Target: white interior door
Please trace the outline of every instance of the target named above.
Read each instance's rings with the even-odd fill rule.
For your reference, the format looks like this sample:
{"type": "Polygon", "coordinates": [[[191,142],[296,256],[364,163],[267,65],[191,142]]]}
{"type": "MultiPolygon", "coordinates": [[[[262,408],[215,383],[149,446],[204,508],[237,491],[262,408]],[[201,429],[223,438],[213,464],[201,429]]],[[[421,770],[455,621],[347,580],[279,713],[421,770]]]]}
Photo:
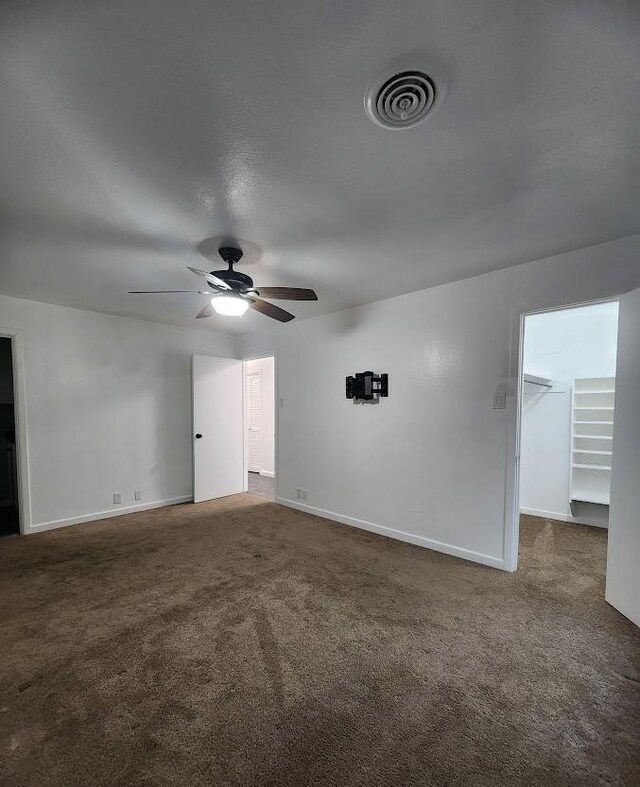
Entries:
{"type": "Polygon", "coordinates": [[[194,485],[194,503],[243,492],[244,488],[243,405],[242,389],[243,383],[242,361],[194,354],[192,360],[193,403],[194,485]]]}
{"type": "Polygon", "coordinates": [[[615,409],[607,572],[606,577],[606,600],[640,627],[640,397],[640,289],[636,289],[620,298],[615,409]]]}
{"type": "Polygon", "coordinates": [[[260,373],[250,373],[247,377],[247,383],[248,389],[247,393],[248,405],[247,411],[248,419],[248,431],[249,455],[248,470],[251,472],[261,472],[262,442],[262,377],[260,373]]]}

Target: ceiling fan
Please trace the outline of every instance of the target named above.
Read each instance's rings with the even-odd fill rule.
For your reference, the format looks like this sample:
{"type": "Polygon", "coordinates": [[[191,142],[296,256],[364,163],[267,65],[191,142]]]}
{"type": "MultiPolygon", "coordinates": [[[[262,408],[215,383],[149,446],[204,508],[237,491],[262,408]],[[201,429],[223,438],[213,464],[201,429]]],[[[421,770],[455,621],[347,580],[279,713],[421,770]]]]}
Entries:
{"type": "Polygon", "coordinates": [[[313,289],[282,287],[255,287],[252,280],[248,275],[234,270],[233,266],[243,257],[243,251],[238,247],[224,246],[218,249],[219,255],[228,266],[227,270],[208,272],[187,265],[188,270],[204,279],[209,287],[209,290],[169,290],[147,291],[130,291],[130,294],[165,293],[181,293],[188,292],[213,296],[210,302],[195,317],[204,318],[212,316],[214,312],[227,316],[242,316],[249,307],[278,321],[287,322],[296,317],[289,312],[263,299],[263,298],[308,301],[319,300],[313,289]]]}

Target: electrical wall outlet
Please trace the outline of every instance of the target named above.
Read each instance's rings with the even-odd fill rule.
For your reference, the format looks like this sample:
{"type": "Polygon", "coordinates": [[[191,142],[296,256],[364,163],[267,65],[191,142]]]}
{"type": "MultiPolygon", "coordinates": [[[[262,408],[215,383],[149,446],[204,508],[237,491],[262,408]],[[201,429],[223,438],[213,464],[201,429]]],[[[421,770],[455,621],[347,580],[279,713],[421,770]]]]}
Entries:
{"type": "Polygon", "coordinates": [[[141,501],[142,499],[142,491],[140,490],[136,490],[134,493],[134,500],[137,501],[141,501]]]}
{"type": "Polygon", "coordinates": [[[302,489],[302,498],[305,502],[307,499],[307,490],[302,489]]]}
{"type": "Polygon", "coordinates": [[[296,499],[300,500],[301,498],[302,500],[302,490],[301,488],[297,488],[296,493],[296,499]]]}
{"type": "Polygon", "coordinates": [[[113,504],[116,505],[120,505],[122,502],[122,494],[120,493],[114,493],[113,496],[113,504]]]}

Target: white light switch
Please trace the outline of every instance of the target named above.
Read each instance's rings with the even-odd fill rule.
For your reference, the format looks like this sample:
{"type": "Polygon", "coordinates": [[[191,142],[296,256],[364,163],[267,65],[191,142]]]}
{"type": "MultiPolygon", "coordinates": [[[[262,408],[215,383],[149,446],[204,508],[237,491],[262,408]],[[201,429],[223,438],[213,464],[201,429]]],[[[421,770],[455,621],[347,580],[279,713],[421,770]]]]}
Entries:
{"type": "Polygon", "coordinates": [[[499,410],[506,409],[506,398],[507,396],[506,391],[496,391],[493,396],[493,409],[499,410]]]}

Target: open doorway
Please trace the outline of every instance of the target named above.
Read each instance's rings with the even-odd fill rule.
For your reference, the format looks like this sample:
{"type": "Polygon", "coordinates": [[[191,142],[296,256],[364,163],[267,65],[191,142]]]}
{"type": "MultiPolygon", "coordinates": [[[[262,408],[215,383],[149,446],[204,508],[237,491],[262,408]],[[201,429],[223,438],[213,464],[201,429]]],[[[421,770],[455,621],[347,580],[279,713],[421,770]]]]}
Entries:
{"type": "Polygon", "coordinates": [[[519,567],[540,571],[567,562],[567,582],[574,580],[581,588],[590,583],[599,595],[604,595],[612,461],[614,452],[613,429],[615,408],[618,302],[613,301],[526,315],[524,321],[520,414],[519,567]]]}
{"type": "Polygon", "coordinates": [[[20,533],[19,522],[16,442],[15,407],[14,400],[12,340],[6,337],[0,337],[0,536],[20,533]]]}
{"type": "Polygon", "coordinates": [[[245,459],[247,478],[247,490],[251,493],[274,501],[276,484],[275,473],[275,365],[273,356],[244,361],[245,420],[245,459]]]}

